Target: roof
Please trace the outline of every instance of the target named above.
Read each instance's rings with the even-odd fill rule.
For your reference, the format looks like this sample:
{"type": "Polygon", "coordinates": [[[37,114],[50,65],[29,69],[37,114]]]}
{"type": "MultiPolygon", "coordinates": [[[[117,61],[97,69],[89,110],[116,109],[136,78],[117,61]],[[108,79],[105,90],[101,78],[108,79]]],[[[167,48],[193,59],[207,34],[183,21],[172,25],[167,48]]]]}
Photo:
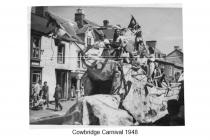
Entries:
{"type": "Polygon", "coordinates": [[[46,18],[42,17],[39,16],[32,13],[31,16],[31,30],[32,30],[45,34],[49,34],[54,28],[54,27],[50,25],[49,27],[46,26],[48,22],[48,20],[46,18]]]}
{"type": "Polygon", "coordinates": [[[84,36],[80,35],[82,34],[86,34],[84,33],[90,28],[94,29],[93,30],[93,32],[95,40],[99,40],[99,35],[104,33],[100,30],[98,30],[98,27],[93,26],[89,24],[85,24],[85,26],[84,24],[82,28],[78,28],[76,29],[76,33],[80,38],[80,39],[84,40],[84,36]]]}
{"type": "Polygon", "coordinates": [[[169,56],[175,52],[177,52],[183,55],[183,53],[181,49],[176,49],[174,50],[166,56],[169,56]]]}
{"type": "Polygon", "coordinates": [[[102,31],[107,39],[112,40],[114,35],[115,30],[111,28],[106,28],[108,29],[103,29],[102,31]]]}
{"type": "Polygon", "coordinates": [[[183,64],[175,63],[170,62],[166,60],[158,59],[157,59],[154,61],[161,63],[168,64],[166,65],[171,65],[178,68],[183,68],[183,64]]]}
{"type": "Polygon", "coordinates": [[[104,34],[103,33],[101,30],[93,29],[95,37],[95,40],[99,40],[100,36],[100,34],[104,34]]]}
{"type": "Polygon", "coordinates": [[[71,39],[75,39],[73,40],[76,41],[82,42],[80,38],[76,35],[75,29],[76,27],[76,23],[72,21],[65,19],[59,16],[57,16],[49,12],[48,13],[50,18],[54,19],[58,25],[62,26],[66,32],[67,32],[71,39]]]}
{"type": "Polygon", "coordinates": [[[101,27],[99,25],[87,19],[84,19],[84,23],[87,24],[88,24],[94,27],[101,27]]]}
{"type": "Polygon", "coordinates": [[[87,24],[85,25],[81,28],[77,28],[76,30],[76,34],[82,34],[86,32],[90,27],[91,29],[91,26],[87,24]]]}

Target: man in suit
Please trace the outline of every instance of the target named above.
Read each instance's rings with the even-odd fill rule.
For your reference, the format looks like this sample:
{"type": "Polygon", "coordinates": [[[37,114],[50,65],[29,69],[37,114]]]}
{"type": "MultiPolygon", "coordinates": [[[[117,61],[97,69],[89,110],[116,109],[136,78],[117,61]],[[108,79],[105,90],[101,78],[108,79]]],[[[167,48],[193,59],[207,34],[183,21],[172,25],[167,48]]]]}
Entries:
{"type": "Polygon", "coordinates": [[[42,97],[46,102],[47,107],[49,107],[49,88],[47,84],[47,80],[46,82],[45,80],[44,85],[42,88],[43,95],[42,96],[42,97]]]}
{"type": "Polygon", "coordinates": [[[60,110],[62,110],[63,107],[62,106],[60,102],[61,97],[62,93],[62,89],[59,84],[56,84],[55,93],[54,92],[55,104],[55,111],[57,111],[59,106],[60,110]]]}

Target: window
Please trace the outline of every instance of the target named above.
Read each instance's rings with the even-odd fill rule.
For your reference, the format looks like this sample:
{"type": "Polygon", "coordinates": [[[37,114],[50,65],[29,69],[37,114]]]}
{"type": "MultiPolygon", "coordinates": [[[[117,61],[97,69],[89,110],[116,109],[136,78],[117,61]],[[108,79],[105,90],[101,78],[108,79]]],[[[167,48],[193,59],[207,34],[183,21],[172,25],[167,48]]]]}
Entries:
{"type": "Polygon", "coordinates": [[[41,71],[33,71],[32,74],[32,84],[34,84],[39,80],[41,80],[41,71]]]}
{"type": "Polygon", "coordinates": [[[77,64],[78,68],[81,68],[83,66],[82,61],[82,55],[80,51],[78,54],[77,64]]]}
{"type": "Polygon", "coordinates": [[[77,67],[82,69],[86,69],[85,63],[84,65],[82,61],[82,56],[81,52],[78,52],[77,66],[77,67]]]}
{"type": "Polygon", "coordinates": [[[77,66],[79,69],[80,67],[81,55],[82,54],[78,53],[77,66]]]}
{"type": "Polygon", "coordinates": [[[40,56],[40,48],[41,50],[40,41],[40,37],[34,36],[32,36],[32,58],[38,58],[39,60],[40,56]]]}
{"type": "Polygon", "coordinates": [[[169,66],[169,75],[172,76],[173,76],[173,67],[171,66],[169,66]]]}
{"type": "Polygon", "coordinates": [[[65,48],[64,44],[62,44],[58,46],[57,60],[57,63],[62,64],[66,63],[65,62],[65,48]]]}
{"type": "Polygon", "coordinates": [[[178,82],[178,80],[181,74],[179,73],[181,72],[176,72],[175,75],[175,82],[178,82]]]}
{"type": "Polygon", "coordinates": [[[32,36],[32,41],[31,39],[32,45],[32,58],[39,59],[40,59],[41,42],[40,44],[40,42],[41,38],[37,36],[32,36]]]}
{"type": "Polygon", "coordinates": [[[87,46],[91,46],[91,37],[87,37],[87,46]]]}

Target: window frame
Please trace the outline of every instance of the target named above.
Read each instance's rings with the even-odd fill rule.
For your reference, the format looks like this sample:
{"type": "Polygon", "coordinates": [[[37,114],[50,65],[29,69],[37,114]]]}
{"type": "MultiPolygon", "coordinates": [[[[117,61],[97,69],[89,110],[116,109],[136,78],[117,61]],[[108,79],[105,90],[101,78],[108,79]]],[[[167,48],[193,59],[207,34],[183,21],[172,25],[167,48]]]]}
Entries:
{"type": "Polygon", "coordinates": [[[87,46],[91,46],[92,38],[88,36],[87,39],[87,46]]]}
{"type": "Polygon", "coordinates": [[[35,85],[37,81],[37,77],[35,80],[34,82],[33,75],[38,75],[39,76],[39,80],[42,80],[42,74],[41,70],[32,70],[31,75],[31,80],[32,86],[34,83],[35,85]]]}
{"type": "Polygon", "coordinates": [[[81,56],[80,58],[81,54],[78,50],[77,55],[78,59],[77,60],[77,67],[80,68],[81,66],[81,62],[80,64],[81,60],[81,56]]]}
{"type": "Polygon", "coordinates": [[[57,47],[57,63],[60,64],[65,64],[65,44],[62,44],[62,43],[58,46],[57,47]],[[61,52],[59,52],[59,49],[61,49],[61,52]]]}
{"type": "MultiPolygon", "coordinates": [[[[42,59],[41,58],[41,36],[35,35],[31,35],[31,59],[38,60],[42,59]],[[35,47],[34,49],[33,44],[33,40],[34,38],[38,39],[39,43],[38,41],[38,47],[35,47]],[[38,56],[34,56],[34,50],[38,52],[38,56]]],[[[35,55],[37,55],[36,53],[35,55]]]]}
{"type": "Polygon", "coordinates": [[[82,69],[86,69],[86,67],[82,61],[82,55],[81,51],[77,51],[77,68],[82,69]]]}

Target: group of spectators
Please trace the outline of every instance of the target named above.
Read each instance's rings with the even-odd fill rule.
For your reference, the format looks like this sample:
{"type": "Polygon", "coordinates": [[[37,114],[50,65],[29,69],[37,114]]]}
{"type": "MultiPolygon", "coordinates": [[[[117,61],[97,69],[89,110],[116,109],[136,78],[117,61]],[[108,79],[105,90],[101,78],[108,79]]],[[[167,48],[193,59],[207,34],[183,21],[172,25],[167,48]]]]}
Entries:
{"type": "Polygon", "coordinates": [[[49,88],[46,81],[45,81],[43,86],[41,80],[37,80],[36,84],[32,87],[32,92],[30,100],[31,100],[31,108],[34,108],[43,107],[43,105],[47,105],[45,106],[49,107],[49,88]]]}
{"type": "MultiPolygon", "coordinates": [[[[31,108],[34,109],[38,109],[49,108],[49,86],[47,85],[47,81],[44,81],[44,82],[43,86],[41,80],[37,80],[36,84],[34,85],[32,89],[32,93],[30,98],[31,108]]],[[[55,111],[57,111],[59,107],[61,111],[63,107],[62,106],[60,102],[61,96],[63,91],[62,90],[62,89],[59,84],[56,84],[54,96],[53,96],[55,99],[55,111]]]]}

